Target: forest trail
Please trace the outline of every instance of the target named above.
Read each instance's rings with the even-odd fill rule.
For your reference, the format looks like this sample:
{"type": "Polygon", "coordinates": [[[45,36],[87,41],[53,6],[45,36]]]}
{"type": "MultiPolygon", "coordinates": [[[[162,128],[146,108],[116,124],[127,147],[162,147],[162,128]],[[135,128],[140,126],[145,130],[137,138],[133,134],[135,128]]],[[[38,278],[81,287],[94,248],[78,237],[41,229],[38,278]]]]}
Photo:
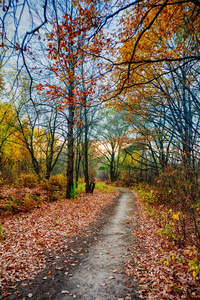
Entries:
{"type": "Polygon", "coordinates": [[[82,258],[81,262],[78,267],[73,270],[72,276],[67,278],[63,283],[62,289],[55,295],[54,293],[54,299],[65,300],[76,298],[76,299],[87,300],[93,300],[97,299],[101,300],[132,299],[130,300],[137,299],[135,292],[130,290],[126,283],[127,279],[123,271],[124,267],[123,261],[127,261],[131,256],[129,247],[132,247],[135,243],[133,234],[131,232],[131,228],[129,221],[137,223],[136,212],[136,207],[134,201],[135,197],[133,193],[125,189],[119,189],[121,193],[117,206],[98,236],[97,240],[88,250],[82,258]]]}

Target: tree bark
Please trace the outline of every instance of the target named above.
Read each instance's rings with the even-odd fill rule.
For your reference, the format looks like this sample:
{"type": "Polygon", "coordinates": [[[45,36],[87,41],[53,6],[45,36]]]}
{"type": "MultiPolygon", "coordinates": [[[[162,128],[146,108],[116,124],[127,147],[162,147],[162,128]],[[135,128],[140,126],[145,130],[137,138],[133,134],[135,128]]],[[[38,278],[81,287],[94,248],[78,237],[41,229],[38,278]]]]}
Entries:
{"type": "MultiPolygon", "coordinates": [[[[68,154],[67,173],[67,181],[66,198],[69,199],[73,198],[74,196],[73,190],[74,186],[73,180],[74,178],[74,137],[73,133],[74,119],[74,105],[70,105],[69,108],[68,128],[68,154]]],[[[69,97],[73,98],[73,86],[74,85],[70,84],[69,89],[69,97]]]]}
{"type": "Polygon", "coordinates": [[[88,132],[87,115],[86,98],[85,96],[84,103],[84,111],[85,127],[85,131],[84,148],[84,162],[85,180],[85,191],[86,193],[90,193],[91,191],[89,182],[89,178],[88,161],[88,132]]]}

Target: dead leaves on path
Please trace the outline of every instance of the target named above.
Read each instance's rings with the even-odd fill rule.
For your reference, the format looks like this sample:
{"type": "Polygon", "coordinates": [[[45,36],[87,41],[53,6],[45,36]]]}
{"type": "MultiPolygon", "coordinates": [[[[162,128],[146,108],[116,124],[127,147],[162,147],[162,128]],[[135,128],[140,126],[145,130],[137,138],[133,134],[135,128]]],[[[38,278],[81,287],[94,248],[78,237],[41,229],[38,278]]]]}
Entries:
{"type": "Polygon", "coordinates": [[[157,235],[159,227],[156,223],[156,219],[151,217],[146,217],[146,208],[144,204],[138,200],[137,202],[138,210],[138,218],[139,228],[133,230],[133,234],[135,235],[138,242],[134,252],[132,261],[126,264],[126,274],[134,278],[134,280],[139,282],[139,289],[138,293],[140,298],[151,299],[200,299],[200,278],[198,277],[193,281],[192,271],[189,270],[188,263],[192,258],[192,253],[198,254],[189,246],[180,248],[173,242],[157,235]]]}
{"type": "Polygon", "coordinates": [[[45,203],[39,208],[34,209],[31,213],[23,213],[16,215],[5,217],[3,221],[3,232],[6,237],[0,244],[0,286],[6,285],[9,281],[13,282],[25,279],[32,279],[40,270],[46,266],[45,261],[46,255],[51,252],[56,253],[57,250],[64,249],[68,249],[67,237],[77,235],[79,230],[96,219],[100,209],[110,203],[117,194],[105,194],[95,193],[93,194],[80,194],[78,199],[76,201],[64,199],[53,203],[45,203]]]}

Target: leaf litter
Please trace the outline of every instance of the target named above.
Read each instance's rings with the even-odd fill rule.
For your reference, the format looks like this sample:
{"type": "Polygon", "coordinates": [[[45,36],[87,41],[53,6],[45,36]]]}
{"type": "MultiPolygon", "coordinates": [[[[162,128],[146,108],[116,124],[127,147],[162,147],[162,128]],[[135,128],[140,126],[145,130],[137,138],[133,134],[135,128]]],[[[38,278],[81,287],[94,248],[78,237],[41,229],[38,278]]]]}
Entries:
{"type": "Polygon", "coordinates": [[[144,203],[139,198],[137,194],[135,193],[137,199],[136,203],[138,212],[137,225],[133,227],[133,233],[138,243],[133,247],[132,260],[125,263],[126,267],[125,273],[133,278],[133,280],[139,282],[139,287],[138,294],[140,298],[151,299],[200,299],[200,278],[198,275],[194,280],[192,272],[188,266],[193,257],[199,255],[197,248],[187,245],[181,247],[173,241],[165,238],[157,234],[160,228],[158,220],[153,217],[147,217],[147,209],[144,203]]]}
{"type": "MultiPolygon", "coordinates": [[[[1,222],[3,225],[3,232],[6,237],[0,244],[0,283],[3,287],[10,283],[33,278],[46,266],[45,259],[49,253],[53,253],[62,248],[68,249],[68,237],[72,237],[77,235],[80,229],[96,219],[100,209],[112,202],[116,194],[103,194],[95,193],[93,194],[80,194],[79,198],[75,201],[65,199],[52,203],[46,202],[39,208],[34,209],[31,213],[22,213],[10,216],[4,217],[1,222]]],[[[197,253],[190,246],[180,247],[174,242],[157,235],[159,224],[154,217],[147,217],[146,212],[146,206],[138,198],[137,202],[138,210],[138,220],[139,226],[133,226],[133,233],[137,238],[137,244],[131,247],[132,256],[132,260],[125,263],[126,267],[126,274],[130,276],[135,280],[139,282],[139,289],[138,293],[140,298],[151,299],[200,299],[200,281],[198,276],[193,280],[192,271],[188,268],[188,263],[197,253]]],[[[119,270],[113,270],[116,274],[119,270]]],[[[69,292],[63,290],[63,294],[69,292]]],[[[101,286],[106,286],[103,282],[101,286]]]]}
{"type": "Polygon", "coordinates": [[[39,208],[35,208],[32,212],[6,216],[0,221],[3,225],[3,233],[6,237],[0,244],[0,287],[4,287],[9,283],[20,281],[26,279],[33,279],[40,271],[46,267],[46,258],[49,253],[54,253],[62,248],[68,249],[68,238],[78,235],[79,230],[87,226],[96,219],[101,209],[111,203],[114,198],[116,197],[117,193],[105,194],[95,192],[92,194],[80,194],[77,200],[73,200],[63,199],[52,203],[44,202],[39,208]]]}

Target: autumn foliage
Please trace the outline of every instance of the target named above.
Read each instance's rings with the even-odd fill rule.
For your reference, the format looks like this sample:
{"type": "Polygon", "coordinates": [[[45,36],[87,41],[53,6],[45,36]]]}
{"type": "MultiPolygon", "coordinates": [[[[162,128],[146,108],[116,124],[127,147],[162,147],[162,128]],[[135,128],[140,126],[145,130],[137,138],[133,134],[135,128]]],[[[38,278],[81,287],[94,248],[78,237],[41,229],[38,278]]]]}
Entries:
{"type": "MultiPolygon", "coordinates": [[[[37,89],[44,92],[47,98],[46,100],[52,100],[56,99],[60,104],[61,110],[65,107],[75,105],[78,107],[83,104],[84,99],[88,96],[95,94],[95,89],[97,78],[94,74],[90,74],[90,71],[84,71],[84,65],[86,64],[92,66],[96,59],[103,49],[108,41],[104,39],[104,35],[99,34],[92,37],[95,28],[99,26],[100,19],[97,16],[98,9],[96,1],[73,1],[72,4],[71,13],[66,13],[63,18],[63,19],[59,25],[57,19],[53,19],[53,29],[50,33],[46,33],[46,37],[48,41],[47,51],[50,62],[49,70],[54,74],[60,84],[61,85],[51,84],[39,84],[37,89]],[[69,93],[69,86],[71,87],[70,94],[69,93]],[[87,89],[83,88],[87,85],[87,89]]],[[[101,67],[99,63],[97,67],[101,67]]]]}
{"type": "Polygon", "coordinates": [[[123,15],[120,21],[123,25],[119,34],[119,39],[122,44],[118,49],[119,55],[114,63],[116,70],[116,82],[118,82],[118,88],[117,93],[124,90],[124,94],[128,93],[132,87],[138,87],[142,89],[143,85],[150,83],[167,71],[165,71],[166,65],[174,62],[173,68],[179,67],[185,60],[194,61],[199,58],[199,33],[198,29],[199,23],[199,8],[192,3],[185,3],[162,1],[148,1],[148,3],[142,3],[135,6],[131,7],[129,11],[123,15]],[[138,18],[133,18],[134,15],[139,16],[138,18]]]}
{"type": "Polygon", "coordinates": [[[86,186],[94,183],[96,174],[108,179],[116,185],[122,185],[137,189],[144,203],[138,201],[142,229],[133,233],[141,240],[145,241],[145,254],[136,256],[135,262],[127,266],[127,273],[144,285],[139,293],[141,297],[176,299],[182,298],[190,299],[198,297],[199,289],[197,285],[200,275],[199,241],[200,235],[199,142],[200,105],[199,101],[200,1],[155,0],[145,1],[121,1],[73,0],[66,3],[44,0],[41,16],[37,6],[38,20],[35,19],[36,12],[29,1],[0,1],[0,9],[3,16],[0,20],[0,37],[1,41],[0,58],[0,91],[2,99],[0,106],[0,177],[1,194],[0,211],[2,218],[0,229],[1,254],[4,259],[1,272],[3,285],[13,281],[33,277],[45,265],[43,252],[67,246],[61,237],[77,234],[79,228],[89,224],[97,215],[99,209],[111,201],[112,197],[95,194],[93,198],[79,193],[77,186],[85,178],[86,186]],[[29,12],[30,28],[23,30],[24,11],[29,12]],[[106,113],[95,116],[100,106],[106,113]],[[25,249],[34,256],[26,256],[25,249]],[[8,27],[13,28],[13,32],[7,33],[8,27]],[[152,239],[145,236],[146,231],[152,239]],[[64,198],[73,199],[67,202],[64,198]],[[132,266],[138,264],[137,269],[132,266]]]}

